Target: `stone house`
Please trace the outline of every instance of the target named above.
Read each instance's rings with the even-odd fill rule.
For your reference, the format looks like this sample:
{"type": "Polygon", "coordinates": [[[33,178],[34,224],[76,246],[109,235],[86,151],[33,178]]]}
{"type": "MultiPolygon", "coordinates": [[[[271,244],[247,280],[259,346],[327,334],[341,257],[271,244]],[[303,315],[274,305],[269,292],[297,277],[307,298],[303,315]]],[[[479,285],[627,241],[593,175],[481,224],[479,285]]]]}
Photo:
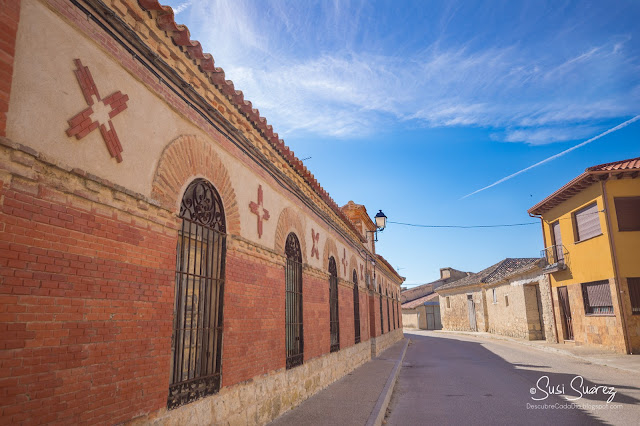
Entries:
{"type": "Polygon", "coordinates": [[[402,338],[399,295],[403,279],[376,250],[371,231],[377,229],[363,207],[352,202],[340,208],[277,134],[182,25],[176,23],[172,9],[152,0],[17,0],[1,2],[0,34],[0,295],[2,424],[114,424],[127,423],[186,424],[264,424],[346,374],[402,338]]]}
{"type": "Polygon", "coordinates": [[[487,326],[487,332],[529,340],[545,340],[552,343],[557,343],[552,305],[550,293],[550,285],[547,277],[542,271],[543,259],[530,262],[521,262],[517,259],[507,259],[500,267],[483,279],[483,291],[486,302],[487,326]],[[512,268],[508,263],[516,263],[512,268]]]}
{"type": "Polygon", "coordinates": [[[640,246],[640,157],[589,167],[583,173],[531,208],[529,214],[541,218],[543,233],[545,268],[553,290],[552,295],[559,340],[568,344],[596,346],[622,353],[640,353],[640,263],[638,259],[640,246]]]}
{"type": "Polygon", "coordinates": [[[421,285],[401,291],[400,300],[402,304],[402,316],[403,326],[407,328],[434,330],[438,330],[442,328],[439,301],[438,295],[433,291],[446,283],[451,282],[469,275],[469,273],[457,270],[453,268],[448,267],[440,269],[440,279],[433,282],[421,285]]]}
{"type": "Polygon", "coordinates": [[[477,273],[442,286],[437,289],[440,300],[442,322],[444,330],[481,331],[533,340],[555,341],[555,332],[548,283],[541,271],[541,258],[507,258],[477,273]]]}

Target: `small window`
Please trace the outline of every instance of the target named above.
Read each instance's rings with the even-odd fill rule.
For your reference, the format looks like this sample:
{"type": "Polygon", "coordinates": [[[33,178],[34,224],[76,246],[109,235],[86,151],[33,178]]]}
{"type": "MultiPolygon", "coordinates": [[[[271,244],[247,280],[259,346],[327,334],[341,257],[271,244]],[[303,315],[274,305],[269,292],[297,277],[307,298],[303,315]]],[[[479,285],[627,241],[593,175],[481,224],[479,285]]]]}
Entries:
{"type": "Polygon", "coordinates": [[[450,297],[446,297],[446,307],[449,308],[450,308],[450,297]]]}
{"type": "Polygon", "coordinates": [[[640,231],[640,197],[626,197],[622,198],[615,198],[614,200],[619,232],[627,231],[640,231]]]}
{"type": "Polygon", "coordinates": [[[583,241],[602,234],[600,223],[599,213],[596,202],[575,212],[574,217],[574,221],[576,242],[583,241]]]}
{"type": "Polygon", "coordinates": [[[493,299],[493,303],[496,304],[497,304],[498,300],[497,302],[497,295],[496,290],[494,287],[492,290],[493,299]]]}
{"type": "Polygon", "coordinates": [[[505,306],[507,307],[509,306],[509,302],[508,295],[505,295],[505,306]]]}
{"type": "Polygon", "coordinates": [[[589,283],[583,283],[582,288],[583,298],[585,310],[585,314],[590,315],[613,315],[613,307],[610,288],[609,281],[605,280],[589,283]]]}
{"type": "Polygon", "coordinates": [[[627,278],[628,285],[631,304],[632,312],[633,315],[640,315],[640,277],[636,277],[632,278],[627,278]]]}

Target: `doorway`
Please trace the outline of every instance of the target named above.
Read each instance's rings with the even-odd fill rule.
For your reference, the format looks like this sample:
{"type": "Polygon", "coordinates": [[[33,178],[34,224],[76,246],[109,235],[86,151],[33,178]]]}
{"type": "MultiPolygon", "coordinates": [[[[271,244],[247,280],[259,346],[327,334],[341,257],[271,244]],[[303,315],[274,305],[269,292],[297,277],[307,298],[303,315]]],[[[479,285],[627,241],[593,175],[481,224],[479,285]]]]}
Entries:
{"type": "Polygon", "coordinates": [[[473,300],[473,296],[469,294],[470,295],[467,295],[468,306],[468,310],[470,329],[473,331],[477,331],[476,317],[475,310],[475,304],[473,300]]]}
{"type": "Polygon", "coordinates": [[[558,295],[560,310],[560,314],[564,336],[564,340],[574,340],[573,330],[572,325],[572,320],[567,287],[563,286],[564,287],[558,287],[558,295]]]}

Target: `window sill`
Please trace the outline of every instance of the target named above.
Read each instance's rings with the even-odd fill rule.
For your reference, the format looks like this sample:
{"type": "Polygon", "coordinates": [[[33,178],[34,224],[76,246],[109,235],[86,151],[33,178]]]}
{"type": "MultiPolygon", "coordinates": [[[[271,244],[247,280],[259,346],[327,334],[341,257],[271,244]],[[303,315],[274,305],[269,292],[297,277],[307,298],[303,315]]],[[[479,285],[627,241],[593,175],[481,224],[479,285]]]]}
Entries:
{"type": "Polygon", "coordinates": [[[574,241],[574,245],[576,245],[580,243],[588,241],[601,236],[605,234],[601,233],[600,234],[593,236],[583,240],[574,241]]]}
{"type": "Polygon", "coordinates": [[[609,314],[599,313],[592,313],[590,314],[588,313],[584,315],[587,317],[614,317],[617,316],[613,313],[609,314]]]}

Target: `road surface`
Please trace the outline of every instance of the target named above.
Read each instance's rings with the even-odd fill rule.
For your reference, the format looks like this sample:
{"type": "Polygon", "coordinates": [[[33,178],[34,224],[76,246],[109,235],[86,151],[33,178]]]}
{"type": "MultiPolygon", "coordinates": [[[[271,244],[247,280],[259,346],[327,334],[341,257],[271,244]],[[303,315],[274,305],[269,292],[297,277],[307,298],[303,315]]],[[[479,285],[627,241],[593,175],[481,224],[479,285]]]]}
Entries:
{"type": "Polygon", "coordinates": [[[558,425],[597,424],[640,425],[640,374],[594,364],[570,356],[538,350],[515,342],[461,335],[423,331],[405,332],[405,337],[411,339],[387,412],[386,425],[424,425],[435,424],[470,425],[485,424],[534,425],[551,424],[558,425]]]}

